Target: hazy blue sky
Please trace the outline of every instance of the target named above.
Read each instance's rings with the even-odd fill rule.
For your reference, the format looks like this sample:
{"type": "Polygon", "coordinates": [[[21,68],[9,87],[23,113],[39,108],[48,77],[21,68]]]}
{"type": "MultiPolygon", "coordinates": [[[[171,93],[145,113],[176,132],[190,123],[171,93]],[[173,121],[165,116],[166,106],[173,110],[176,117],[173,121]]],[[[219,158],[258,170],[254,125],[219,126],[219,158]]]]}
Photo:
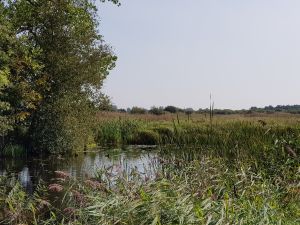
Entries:
{"type": "Polygon", "coordinates": [[[123,0],[121,8],[108,4],[100,4],[99,11],[101,22],[100,31],[107,43],[111,45],[119,58],[116,67],[111,73],[105,84],[104,90],[118,107],[140,106],[144,107],[174,105],[181,107],[205,108],[209,106],[209,96],[212,92],[216,108],[248,108],[252,106],[259,106],[283,104],[295,104],[300,103],[300,0],[127,0],[123,0]]]}

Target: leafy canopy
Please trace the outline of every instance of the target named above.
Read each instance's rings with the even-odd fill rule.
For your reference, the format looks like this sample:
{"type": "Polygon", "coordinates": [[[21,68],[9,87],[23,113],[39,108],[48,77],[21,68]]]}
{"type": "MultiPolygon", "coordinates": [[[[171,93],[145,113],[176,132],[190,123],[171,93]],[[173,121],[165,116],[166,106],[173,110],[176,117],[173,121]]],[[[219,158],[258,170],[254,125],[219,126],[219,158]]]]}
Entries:
{"type": "MultiPolygon", "coordinates": [[[[0,73],[0,98],[9,108],[6,114],[14,120],[13,126],[15,131],[22,128],[28,136],[27,141],[31,136],[31,145],[37,149],[52,152],[56,151],[61,152],[60,145],[65,149],[67,144],[73,149],[78,149],[83,146],[88,138],[84,135],[77,135],[76,131],[86,133],[89,122],[82,123],[82,118],[93,118],[93,99],[89,90],[97,91],[101,89],[104,80],[115,65],[116,57],[109,46],[104,41],[98,31],[97,9],[94,1],[88,0],[38,0],[8,0],[1,3],[0,30],[1,28],[0,41],[1,50],[0,58],[1,62],[0,73]],[[75,140],[76,137],[83,137],[81,141],[75,140]],[[53,142],[57,150],[50,146],[53,142]],[[86,126],[83,130],[80,126],[86,126]],[[64,140],[68,144],[62,143],[64,140]]],[[[119,4],[119,1],[111,0],[114,4],[119,4]]],[[[5,114],[2,109],[1,114],[2,118],[5,114]]]]}

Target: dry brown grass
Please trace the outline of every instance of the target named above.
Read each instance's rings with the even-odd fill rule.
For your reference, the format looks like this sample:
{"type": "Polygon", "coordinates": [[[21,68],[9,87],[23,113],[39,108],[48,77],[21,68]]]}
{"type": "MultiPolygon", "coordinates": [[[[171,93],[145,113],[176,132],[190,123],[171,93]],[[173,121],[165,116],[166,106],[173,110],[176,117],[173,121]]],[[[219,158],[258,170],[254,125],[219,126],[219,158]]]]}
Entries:
{"type": "MultiPolygon", "coordinates": [[[[216,115],[213,117],[213,121],[219,123],[225,122],[244,121],[253,122],[255,123],[259,121],[263,121],[268,124],[291,125],[300,124],[300,114],[278,113],[253,113],[249,114],[243,114],[221,115],[216,115]]],[[[98,121],[102,121],[120,119],[134,119],[153,122],[158,121],[170,121],[177,120],[177,115],[180,121],[188,121],[188,116],[183,113],[174,114],[168,113],[162,115],[144,114],[136,114],[113,112],[98,112],[97,117],[98,121]]],[[[193,113],[191,116],[191,122],[200,123],[209,121],[209,114],[203,114],[193,113]]]]}

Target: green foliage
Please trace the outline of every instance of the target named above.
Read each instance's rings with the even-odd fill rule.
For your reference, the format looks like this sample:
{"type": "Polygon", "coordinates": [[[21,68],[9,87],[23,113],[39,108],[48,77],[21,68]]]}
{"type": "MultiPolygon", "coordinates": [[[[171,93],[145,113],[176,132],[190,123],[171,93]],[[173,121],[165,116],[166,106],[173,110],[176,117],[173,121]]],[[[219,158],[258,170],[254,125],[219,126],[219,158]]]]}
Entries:
{"type": "Polygon", "coordinates": [[[150,130],[141,130],[136,133],[131,141],[131,144],[144,145],[155,145],[159,143],[159,134],[154,131],[150,130]]]}
{"type": "Polygon", "coordinates": [[[19,145],[14,144],[16,145],[8,144],[10,145],[5,146],[1,153],[0,154],[2,156],[15,158],[23,156],[26,154],[26,151],[24,147],[19,145]]]}
{"type": "Polygon", "coordinates": [[[134,106],[133,108],[132,106],[132,109],[130,111],[131,114],[146,114],[147,112],[147,110],[146,109],[134,106]]]}
{"type": "Polygon", "coordinates": [[[34,47],[27,36],[20,33],[10,16],[11,14],[11,8],[1,3],[0,10],[1,17],[0,20],[1,27],[0,42],[0,58],[1,62],[0,71],[1,76],[5,83],[1,82],[2,94],[0,92],[0,99],[6,102],[8,107],[1,114],[9,117],[15,123],[11,124],[14,128],[21,125],[30,115],[37,106],[41,100],[40,89],[44,87],[41,81],[42,74],[40,73],[43,66],[40,63],[37,59],[37,57],[40,53],[39,47],[34,47]]]}
{"type": "Polygon", "coordinates": [[[101,111],[113,111],[113,107],[110,97],[106,95],[101,93],[99,97],[98,98],[97,103],[99,104],[96,104],[97,109],[99,109],[101,111]]]}
{"type": "Polygon", "coordinates": [[[164,108],[162,107],[157,107],[153,106],[149,111],[149,113],[156,115],[161,115],[165,113],[164,110],[164,108]]]}
{"type": "Polygon", "coordinates": [[[164,111],[171,112],[169,113],[174,113],[178,112],[178,108],[174,106],[168,106],[166,107],[165,107],[164,111]]]}
{"type": "MultiPolygon", "coordinates": [[[[96,104],[96,102],[90,103],[93,99],[92,92],[99,92],[105,79],[109,72],[115,65],[116,57],[112,52],[110,47],[106,45],[98,31],[97,9],[94,1],[86,0],[54,1],[42,0],[37,2],[33,1],[22,0],[18,1],[5,1],[0,3],[0,96],[0,116],[2,136],[7,134],[10,129],[15,129],[10,134],[10,139],[16,138],[17,129],[28,130],[33,141],[32,145],[37,152],[43,151],[52,153],[82,149],[87,136],[90,132],[85,124],[86,116],[94,117],[90,109],[90,104],[96,104]]],[[[119,1],[111,1],[117,4],[119,1]]]]}
{"type": "Polygon", "coordinates": [[[195,155],[201,152],[213,156],[227,157],[231,159],[238,160],[242,159],[251,161],[254,160],[267,166],[270,161],[269,157],[271,154],[273,160],[281,161],[286,159],[289,155],[285,149],[288,145],[299,155],[300,144],[297,140],[300,135],[300,130],[298,124],[288,128],[286,125],[271,124],[262,125],[258,122],[243,121],[221,122],[215,122],[211,123],[208,119],[199,123],[183,121],[181,119],[180,123],[148,121],[127,119],[112,120],[102,121],[98,126],[96,137],[97,144],[102,146],[108,144],[118,145],[135,144],[145,145],[158,144],[162,147],[172,145],[182,149],[190,148],[194,148],[195,155]],[[286,143],[284,140],[290,140],[286,143]]]}
{"type": "Polygon", "coordinates": [[[60,154],[76,152],[77,151],[83,151],[88,142],[89,137],[92,136],[92,133],[94,113],[93,108],[89,106],[88,102],[84,99],[78,102],[79,96],[65,96],[64,98],[60,98],[55,101],[43,106],[32,123],[32,141],[34,149],[36,149],[41,153],[45,151],[54,154],[60,154]]]}
{"type": "Polygon", "coordinates": [[[65,179],[58,178],[53,185],[49,185],[49,190],[37,191],[40,197],[31,198],[23,191],[21,187],[8,179],[0,177],[0,206],[6,214],[1,218],[8,224],[15,224],[21,220],[30,224],[112,224],[117,222],[121,224],[276,224],[299,224],[300,197],[299,186],[300,173],[299,166],[300,132],[299,125],[273,124],[268,121],[263,124],[256,121],[231,121],[213,122],[212,127],[209,120],[195,123],[181,121],[178,123],[163,122],[122,119],[101,121],[97,128],[100,141],[111,140],[116,143],[133,143],[140,140],[138,144],[151,143],[173,144],[168,146],[161,145],[154,161],[150,162],[150,169],[141,174],[137,170],[133,170],[128,173],[120,171],[116,174],[112,173],[110,169],[103,169],[97,173],[96,178],[83,181],[71,178],[65,179]],[[52,198],[46,203],[40,200],[46,200],[50,191],[52,198]],[[45,211],[39,209],[41,201],[45,211]],[[63,192],[59,192],[54,188],[62,188],[63,192]]]}
{"type": "MultiPolygon", "coordinates": [[[[42,185],[38,185],[36,192],[32,195],[28,195],[22,187],[14,178],[9,178],[0,176],[0,218],[1,224],[23,224],[30,221],[30,224],[38,224],[38,222],[43,220],[45,214],[51,212],[51,208],[50,203],[40,197],[39,193],[43,193],[43,197],[46,198],[47,194],[45,194],[45,187],[42,185]]],[[[49,218],[46,220],[51,221],[52,215],[50,214],[49,218]]]]}
{"type": "Polygon", "coordinates": [[[159,143],[163,145],[166,144],[172,144],[173,142],[174,137],[174,133],[172,129],[172,128],[165,126],[156,126],[158,127],[154,127],[153,130],[154,131],[157,133],[158,133],[159,137],[159,143]]]}
{"type": "Polygon", "coordinates": [[[98,144],[107,145],[116,145],[120,143],[121,139],[120,127],[117,121],[109,121],[101,124],[100,124],[96,132],[96,141],[98,144]]]}
{"type": "MultiPolygon", "coordinates": [[[[167,154],[160,158],[161,164],[156,169],[154,174],[145,173],[141,177],[135,169],[131,174],[119,173],[116,177],[108,170],[100,170],[96,178],[83,181],[79,180],[58,178],[50,187],[62,187],[65,191],[61,199],[62,193],[49,189],[56,200],[48,202],[40,201],[49,194],[45,189],[40,198],[36,193],[34,199],[28,197],[17,184],[14,189],[5,178],[0,179],[0,203],[7,213],[5,217],[7,224],[14,224],[22,219],[22,223],[49,224],[113,224],[113,223],[138,225],[143,224],[237,224],[299,224],[300,197],[298,183],[300,176],[297,161],[291,160],[285,160],[283,164],[274,162],[273,166],[279,169],[270,173],[262,168],[255,168],[243,161],[236,162],[232,161],[229,167],[225,158],[199,156],[199,160],[185,160],[185,152],[173,150],[171,155],[167,154]],[[48,213],[40,209],[41,205],[48,209],[48,213]]],[[[37,193],[41,193],[39,189],[37,193]]]]}
{"type": "MultiPolygon", "coordinates": [[[[10,82],[9,81],[8,76],[9,78],[8,59],[9,57],[5,48],[7,47],[6,44],[9,34],[10,25],[6,20],[6,12],[4,6],[2,2],[0,2],[0,25],[1,23],[0,30],[0,138],[2,135],[2,137],[6,135],[8,131],[12,129],[11,124],[11,122],[5,112],[9,110],[10,106],[8,102],[4,100],[4,98],[3,89],[8,86],[10,82]]],[[[1,149],[1,144],[0,147],[1,149]]]]}
{"type": "Polygon", "coordinates": [[[142,125],[142,123],[136,120],[113,120],[111,121],[107,121],[100,123],[96,132],[96,142],[100,145],[119,145],[132,144],[134,139],[136,136],[137,132],[141,129],[142,125]]]}
{"type": "Polygon", "coordinates": [[[119,126],[121,141],[119,141],[123,144],[130,144],[132,140],[138,131],[139,130],[141,129],[143,125],[140,121],[134,120],[119,120],[119,126]]]}

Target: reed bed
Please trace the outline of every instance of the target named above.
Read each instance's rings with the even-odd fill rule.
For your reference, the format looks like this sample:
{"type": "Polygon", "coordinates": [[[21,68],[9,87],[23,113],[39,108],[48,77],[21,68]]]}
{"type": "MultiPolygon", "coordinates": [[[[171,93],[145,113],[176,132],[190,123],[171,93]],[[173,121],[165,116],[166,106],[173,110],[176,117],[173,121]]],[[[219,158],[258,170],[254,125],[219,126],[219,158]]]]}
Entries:
{"type": "Polygon", "coordinates": [[[244,119],[236,118],[231,120],[218,118],[203,118],[196,120],[192,117],[189,121],[179,117],[172,120],[145,120],[137,118],[114,118],[99,121],[95,133],[97,145],[155,144],[159,146],[160,151],[151,171],[141,175],[137,170],[113,172],[108,168],[101,169],[93,179],[77,180],[64,171],[57,171],[55,180],[48,184],[41,182],[34,194],[30,195],[24,191],[18,181],[4,176],[0,177],[0,209],[0,220],[2,224],[118,224],[130,224],[134,225],[147,224],[157,225],[164,224],[180,224],[184,225],[201,224],[213,225],[224,224],[300,224],[300,127],[297,119],[284,116],[279,119],[268,117],[244,119]]]}
{"type": "Polygon", "coordinates": [[[245,158],[261,160],[267,160],[269,155],[274,159],[279,160],[289,153],[285,148],[298,149],[300,142],[300,125],[295,120],[293,126],[283,122],[285,118],[277,123],[270,119],[265,121],[261,118],[254,120],[240,120],[236,119],[232,121],[224,119],[219,121],[218,120],[210,121],[209,119],[201,121],[185,121],[180,119],[171,121],[149,121],[134,119],[120,119],[107,120],[100,122],[96,131],[96,143],[101,146],[106,145],[126,145],[130,144],[149,145],[158,145],[164,149],[171,149],[178,148],[184,151],[189,148],[193,148],[196,154],[202,153],[233,159],[245,159],[245,158]]]}
{"type": "Polygon", "coordinates": [[[100,171],[96,178],[83,181],[74,180],[67,173],[59,172],[54,183],[47,187],[41,184],[35,194],[31,197],[26,194],[19,185],[8,188],[5,180],[1,180],[1,185],[7,188],[1,188],[1,205],[4,209],[4,224],[111,224],[246,224],[299,224],[300,195],[299,186],[300,171],[294,159],[286,159],[285,164],[278,165],[280,173],[272,174],[267,174],[265,170],[256,170],[246,163],[236,163],[229,168],[222,158],[211,158],[206,156],[195,160],[189,161],[172,157],[160,159],[162,163],[154,175],[142,176],[133,170],[130,174],[121,173],[112,175],[106,170],[100,171]],[[52,195],[51,202],[48,195],[52,195]]]}

